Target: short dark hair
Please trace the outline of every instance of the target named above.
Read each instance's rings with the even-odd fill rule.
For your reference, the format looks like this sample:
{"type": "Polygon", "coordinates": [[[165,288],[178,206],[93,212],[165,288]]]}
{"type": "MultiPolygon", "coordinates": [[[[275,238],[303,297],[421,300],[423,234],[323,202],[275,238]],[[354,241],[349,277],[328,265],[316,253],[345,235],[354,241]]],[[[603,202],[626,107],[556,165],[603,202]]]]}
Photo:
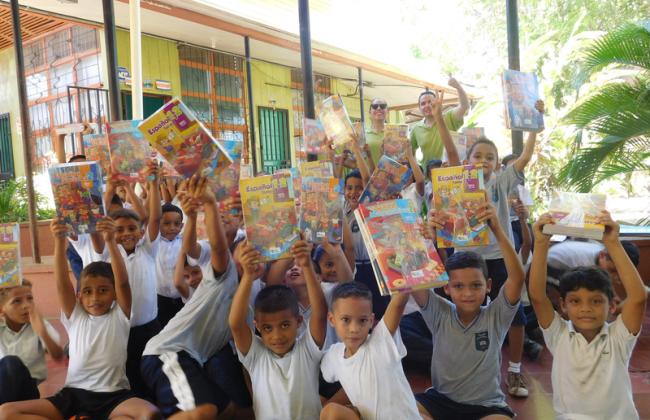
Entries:
{"type": "Polygon", "coordinates": [[[161,209],[162,213],[163,214],[169,212],[174,212],[178,213],[181,217],[181,222],[183,219],[183,213],[181,209],[177,206],[173,204],[169,203],[164,203],[161,209]]]}
{"type": "Polygon", "coordinates": [[[130,209],[122,208],[123,209],[116,210],[109,214],[112,219],[117,220],[121,218],[129,218],[141,223],[141,219],[139,215],[134,211],[130,209]]]}
{"type": "Polygon", "coordinates": [[[4,305],[6,302],[8,298],[10,291],[16,288],[21,287],[28,287],[31,291],[32,287],[32,283],[28,280],[23,278],[21,284],[16,286],[0,288],[0,307],[4,305]]]}
{"type": "Polygon", "coordinates": [[[314,267],[315,271],[317,274],[321,274],[321,270],[319,264],[319,262],[325,254],[325,249],[320,245],[319,245],[313,249],[312,254],[312,260],[314,263],[314,267]]]}
{"type": "Polygon", "coordinates": [[[482,136],[477,139],[475,143],[471,145],[467,152],[466,157],[466,159],[469,159],[475,147],[479,144],[486,144],[492,146],[495,150],[497,163],[498,161],[498,149],[495,143],[491,140],[484,136],[482,136]]]}
{"type": "Polygon", "coordinates": [[[503,157],[502,161],[502,165],[505,166],[507,166],[509,162],[518,158],[520,156],[517,154],[510,154],[503,157]]]}
{"type": "Polygon", "coordinates": [[[70,163],[78,161],[86,161],[87,159],[87,157],[85,155],[81,154],[76,154],[78,155],[73,155],[73,156],[69,158],[68,163],[70,163]]]}
{"type": "Polygon", "coordinates": [[[91,262],[91,263],[84,267],[80,275],[80,279],[82,279],[89,276],[94,277],[103,277],[109,279],[114,286],[114,276],[112,268],[110,263],[99,261],[91,262]]]}
{"type": "Polygon", "coordinates": [[[372,303],[372,294],[369,288],[364,284],[357,281],[352,281],[350,282],[340,283],[333,289],[332,294],[332,301],[331,305],[333,306],[336,301],[340,299],[351,298],[359,298],[368,300],[372,303]]]}
{"type": "Polygon", "coordinates": [[[345,176],[345,179],[344,184],[347,184],[348,179],[353,178],[363,179],[362,178],[360,171],[357,169],[355,169],[351,171],[345,176]]]}
{"type": "Polygon", "coordinates": [[[481,270],[486,280],[488,277],[488,272],[485,260],[477,253],[470,251],[459,251],[453,253],[447,260],[445,264],[446,270],[449,275],[453,269],[454,270],[468,268],[475,268],[481,270]]]}
{"type": "Polygon", "coordinates": [[[119,196],[118,194],[114,194],[111,200],[110,204],[119,205],[119,206],[123,206],[123,202],[119,196]]]}
{"type": "Polygon", "coordinates": [[[419,105],[421,98],[426,95],[433,95],[434,97],[438,97],[437,96],[436,92],[432,91],[427,88],[425,91],[421,92],[418,98],[418,105],[419,105]]]}
{"type": "Polygon", "coordinates": [[[614,293],[611,280],[607,272],[598,267],[593,266],[591,267],[579,267],[568,270],[559,278],[559,290],[561,298],[565,298],[568,292],[575,291],[581,288],[584,288],[590,291],[599,291],[606,295],[610,301],[614,298],[614,293]]]}
{"type": "Polygon", "coordinates": [[[638,267],[640,260],[640,250],[636,244],[628,240],[622,240],[621,244],[634,266],[638,267]]]}
{"type": "Polygon", "coordinates": [[[300,315],[298,300],[293,290],[285,285],[272,285],[264,288],[257,294],[254,304],[254,313],[272,313],[286,310],[290,310],[295,317],[300,315]]]}

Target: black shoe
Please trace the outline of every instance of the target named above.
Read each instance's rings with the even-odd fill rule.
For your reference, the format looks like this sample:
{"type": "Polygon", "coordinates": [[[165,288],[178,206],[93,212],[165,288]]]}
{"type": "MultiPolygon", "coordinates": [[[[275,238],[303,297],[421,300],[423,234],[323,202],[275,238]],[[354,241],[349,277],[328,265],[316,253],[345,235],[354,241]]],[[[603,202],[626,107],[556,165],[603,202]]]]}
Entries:
{"type": "Polygon", "coordinates": [[[543,348],[543,346],[525,336],[523,349],[526,356],[532,361],[537,360],[543,348]]]}

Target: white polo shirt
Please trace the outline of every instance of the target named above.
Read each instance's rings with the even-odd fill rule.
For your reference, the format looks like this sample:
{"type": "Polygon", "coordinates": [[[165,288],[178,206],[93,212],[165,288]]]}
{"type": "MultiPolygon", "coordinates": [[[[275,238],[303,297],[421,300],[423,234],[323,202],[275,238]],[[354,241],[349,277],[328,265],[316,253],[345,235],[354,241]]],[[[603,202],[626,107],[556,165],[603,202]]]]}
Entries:
{"type": "MultiPolygon", "coordinates": [[[[0,358],[7,356],[18,356],[28,369],[32,378],[36,379],[38,384],[47,378],[47,367],[45,357],[46,345],[34,331],[30,323],[25,323],[17,333],[7,326],[4,318],[0,318],[0,358]]],[[[58,333],[47,320],[43,320],[46,329],[52,340],[59,344],[60,337],[58,333]]]]}
{"type": "Polygon", "coordinates": [[[631,383],[628,371],[630,357],[639,335],[632,335],[624,324],[620,315],[612,324],[605,323],[596,337],[589,344],[582,334],[576,332],[571,322],[563,319],[556,312],[554,318],[548,329],[543,329],[544,339],[554,357],[552,369],[553,403],[557,418],[583,420],[638,419],[639,417],[634,405],[631,383]]]}
{"type": "Polygon", "coordinates": [[[174,285],[174,274],[176,263],[182,247],[182,238],[179,234],[173,240],[169,240],[163,237],[159,233],[159,239],[158,250],[156,258],[156,272],[157,294],[166,297],[176,299],[182,297],[174,285]]]}

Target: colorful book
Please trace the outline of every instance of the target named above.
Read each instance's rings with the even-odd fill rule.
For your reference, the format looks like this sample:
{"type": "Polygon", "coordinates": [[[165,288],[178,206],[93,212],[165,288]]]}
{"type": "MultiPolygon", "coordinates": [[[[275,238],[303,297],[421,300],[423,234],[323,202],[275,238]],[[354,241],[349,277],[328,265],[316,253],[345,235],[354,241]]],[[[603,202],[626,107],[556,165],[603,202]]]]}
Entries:
{"type": "Polygon", "coordinates": [[[311,176],[316,177],[333,177],[334,175],[332,162],[324,160],[319,160],[317,161],[307,162],[300,164],[300,173],[302,177],[307,177],[311,176]]]}
{"type": "Polygon", "coordinates": [[[385,124],[384,131],[383,150],[385,155],[399,162],[404,162],[406,159],[406,148],[410,147],[410,141],[408,137],[408,125],[404,124],[385,124]]]}
{"type": "Polygon", "coordinates": [[[246,229],[247,239],[261,254],[263,261],[291,258],[290,247],[301,238],[295,209],[293,180],[290,173],[278,173],[278,174],[255,177],[240,180],[240,189],[244,221],[246,229]]]}
{"type": "Polygon", "coordinates": [[[333,95],[323,101],[319,110],[319,119],[327,136],[335,147],[342,145],[354,140],[355,132],[342,99],[339,95],[333,95]]]}
{"type": "Polygon", "coordinates": [[[0,288],[13,287],[22,284],[22,280],[20,258],[20,229],[18,224],[0,224],[0,288]]]}
{"type": "Polygon", "coordinates": [[[412,172],[410,168],[384,155],[380,159],[366,187],[360,197],[360,203],[365,203],[393,199],[402,191],[411,178],[412,172]]]}
{"type": "Polygon", "coordinates": [[[239,191],[240,167],[243,144],[242,140],[223,140],[222,144],[227,153],[232,159],[232,163],[210,180],[218,202],[230,197],[235,197],[239,191]]]}
{"type": "Polygon", "coordinates": [[[105,212],[102,197],[102,174],[98,162],[80,162],[59,165],[48,169],[54,198],[57,215],[69,229],[69,232],[74,232],[78,234],[95,233],[97,221],[105,216],[105,212]]]}
{"type": "Polygon", "coordinates": [[[171,164],[181,177],[186,179],[197,173],[209,178],[213,178],[231,164],[232,160],[221,144],[214,139],[211,134],[188,108],[178,98],[174,98],[141,123],[138,128],[153,148],[157,151],[171,164]]]}
{"type": "Polygon", "coordinates": [[[553,218],[554,224],[550,224],[544,225],[543,232],[549,234],[555,234],[599,240],[601,240],[604,232],[604,225],[598,223],[598,219],[606,208],[606,196],[601,194],[578,193],[554,191],[549,206],[549,212],[553,218]]]}
{"type": "MultiPolygon", "coordinates": [[[[451,136],[460,158],[462,160],[466,159],[468,152],[472,146],[479,138],[484,136],[484,128],[480,127],[473,127],[469,128],[464,128],[459,132],[450,132],[451,136]]],[[[448,157],[445,149],[443,152],[443,161],[448,161],[448,157]]]]}
{"type": "Polygon", "coordinates": [[[431,174],[434,202],[434,207],[445,219],[444,229],[437,232],[437,248],[480,246],[489,244],[489,235],[487,223],[477,221],[477,214],[480,207],[484,205],[486,201],[483,182],[483,170],[470,165],[433,169],[431,174]]]}
{"type": "Polygon", "coordinates": [[[334,177],[327,177],[303,176],[301,183],[300,229],[303,233],[304,239],[310,242],[319,243],[326,239],[332,243],[341,243],[344,219],[343,208],[343,189],[342,182],[334,177]]]}
{"type": "Polygon", "coordinates": [[[536,100],[539,100],[539,90],[538,81],[536,75],[532,73],[521,72],[514,70],[505,70],[502,76],[502,83],[504,99],[506,122],[507,128],[514,130],[531,131],[538,132],[544,130],[544,123],[543,116],[535,107],[536,100]]]}
{"type": "MultiPolygon", "coordinates": [[[[354,122],[353,125],[355,132],[357,135],[357,144],[359,148],[364,159],[368,159],[367,153],[365,150],[366,140],[365,131],[361,122],[354,122]]],[[[343,153],[344,155],[344,159],[356,164],[356,158],[354,152],[349,148],[350,144],[349,142],[344,146],[342,146],[337,149],[336,150],[337,155],[343,153]]]]}
{"type": "Polygon", "coordinates": [[[326,145],[327,137],[323,127],[319,120],[304,118],[303,123],[303,138],[304,150],[306,154],[318,154],[326,150],[327,144],[326,145]]]}
{"type": "Polygon", "coordinates": [[[131,182],[143,181],[144,177],[143,173],[146,167],[146,163],[152,156],[152,151],[147,143],[138,129],[139,120],[125,120],[123,121],[114,121],[107,124],[108,141],[111,161],[111,167],[113,175],[116,179],[131,182]]]}
{"type": "Polygon", "coordinates": [[[83,139],[84,153],[88,161],[96,161],[99,165],[102,171],[102,174],[106,177],[110,171],[111,165],[110,152],[107,134],[84,134],[83,139]]]}
{"type": "Polygon", "coordinates": [[[437,252],[431,241],[426,241],[421,235],[419,228],[421,222],[411,200],[399,199],[360,205],[354,213],[370,258],[381,293],[385,295],[443,286],[448,280],[448,276],[437,252]]]}

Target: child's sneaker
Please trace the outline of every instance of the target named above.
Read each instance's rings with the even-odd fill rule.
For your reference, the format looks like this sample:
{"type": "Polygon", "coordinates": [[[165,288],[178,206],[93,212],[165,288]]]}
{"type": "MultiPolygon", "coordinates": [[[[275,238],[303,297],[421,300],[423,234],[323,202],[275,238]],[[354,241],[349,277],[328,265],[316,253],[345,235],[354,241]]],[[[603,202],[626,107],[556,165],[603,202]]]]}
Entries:
{"type": "Polygon", "coordinates": [[[528,396],[528,390],[522,374],[513,372],[508,372],[506,384],[508,388],[508,392],[511,396],[515,397],[524,398],[528,396]]]}

